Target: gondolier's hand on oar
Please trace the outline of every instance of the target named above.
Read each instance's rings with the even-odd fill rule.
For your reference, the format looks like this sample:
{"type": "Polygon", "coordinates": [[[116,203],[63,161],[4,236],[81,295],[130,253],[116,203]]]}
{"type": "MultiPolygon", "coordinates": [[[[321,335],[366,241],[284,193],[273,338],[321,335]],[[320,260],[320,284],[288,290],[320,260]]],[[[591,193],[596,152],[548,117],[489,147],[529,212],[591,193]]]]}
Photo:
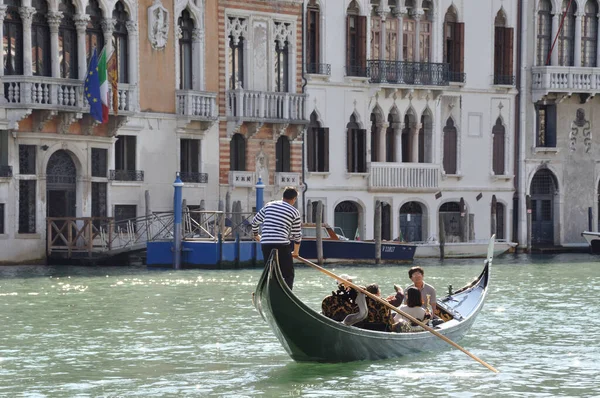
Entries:
{"type": "Polygon", "coordinates": [[[261,236],[259,234],[255,234],[254,236],[254,240],[258,242],[260,242],[261,236]]]}
{"type": "Polygon", "coordinates": [[[299,252],[300,244],[295,242],[294,243],[294,249],[292,253],[292,257],[294,258],[298,258],[299,256],[299,252]]]}

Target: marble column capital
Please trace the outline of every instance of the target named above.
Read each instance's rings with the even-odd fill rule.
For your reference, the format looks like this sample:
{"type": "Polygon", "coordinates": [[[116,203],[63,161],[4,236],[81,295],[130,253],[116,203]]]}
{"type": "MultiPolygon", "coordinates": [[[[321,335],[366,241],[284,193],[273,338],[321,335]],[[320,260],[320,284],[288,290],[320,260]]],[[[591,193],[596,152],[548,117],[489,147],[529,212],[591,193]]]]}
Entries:
{"type": "Polygon", "coordinates": [[[85,31],[90,20],[90,16],[86,14],[76,14],[74,18],[74,23],[78,32],[85,32],[85,31]]]}
{"type": "Polygon", "coordinates": [[[108,18],[101,21],[101,26],[104,34],[107,35],[112,35],[113,31],[116,24],[116,20],[111,18],[108,18]]]}
{"type": "Polygon", "coordinates": [[[31,27],[32,20],[33,16],[36,12],[35,8],[31,7],[24,6],[19,8],[19,13],[22,20],[24,26],[27,26],[29,30],[31,27]]]}
{"type": "Polygon", "coordinates": [[[7,8],[7,6],[3,4],[1,4],[0,7],[0,22],[4,20],[6,16],[7,8]]]}
{"type": "Polygon", "coordinates": [[[138,25],[137,21],[127,21],[126,24],[126,28],[129,34],[132,35],[137,35],[138,33],[138,25]]]}

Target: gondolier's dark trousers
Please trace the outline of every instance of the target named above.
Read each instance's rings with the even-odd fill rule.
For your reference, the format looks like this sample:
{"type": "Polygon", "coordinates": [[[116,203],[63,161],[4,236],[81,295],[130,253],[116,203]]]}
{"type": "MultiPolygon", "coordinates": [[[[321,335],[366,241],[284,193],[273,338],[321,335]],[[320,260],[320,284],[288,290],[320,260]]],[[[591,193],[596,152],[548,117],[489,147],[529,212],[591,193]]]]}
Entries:
{"type": "Polygon", "coordinates": [[[294,274],[294,269],[292,253],[293,243],[289,244],[261,244],[261,247],[265,264],[268,260],[272,250],[277,248],[280,268],[284,279],[286,283],[291,290],[293,288],[294,274]]]}

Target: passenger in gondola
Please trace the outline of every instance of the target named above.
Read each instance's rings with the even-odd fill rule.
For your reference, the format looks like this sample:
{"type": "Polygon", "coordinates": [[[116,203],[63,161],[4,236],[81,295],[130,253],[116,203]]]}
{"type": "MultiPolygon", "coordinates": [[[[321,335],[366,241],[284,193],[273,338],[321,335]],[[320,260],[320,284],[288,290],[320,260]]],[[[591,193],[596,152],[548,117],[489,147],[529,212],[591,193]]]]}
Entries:
{"type": "MultiPolygon", "coordinates": [[[[399,310],[407,314],[420,321],[427,323],[432,316],[421,306],[421,295],[418,289],[415,286],[407,288],[406,293],[406,304],[400,305],[399,310]]],[[[394,322],[392,330],[398,332],[410,332],[423,330],[421,326],[417,323],[412,321],[401,314],[394,314],[394,322]]]]}
{"type": "MultiPolygon", "coordinates": [[[[338,284],[338,289],[330,295],[324,298],[322,302],[322,311],[323,315],[340,322],[344,320],[349,315],[359,311],[359,307],[356,303],[357,296],[357,292],[349,286],[342,282],[338,284]]],[[[350,276],[346,274],[340,275],[341,279],[351,282],[357,277],[354,276],[350,276]]]]}
{"type": "MultiPolygon", "coordinates": [[[[409,278],[413,281],[412,285],[408,286],[406,290],[411,287],[416,287],[419,291],[421,295],[421,306],[425,309],[427,309],[428,303],[431,307],[430,313],[435,319],[436,309],[437,311],[436,304],[437,301],[436,296],[436,291],[434,287],[424,282],[424,271],[420,266],[416,266],[411,268],[408,272],[409,278]]],[[[405,297],[405,303],[407,301],[405,297]]]]}
{"type": "MultiPolygon", "coordinates": [[[[367,297],[366,299],[368,311],[368,315],[364,321],[356,325],[365,329],[381,331],[392,331],[393,319],[390,309],[382,303],[371,298],[367,297]]],[[[367,286],[366,289],[368,292],[380,297],[381,293],[378,285],[374,283],[367,286]]]]}
{"type": "Polygon", "coordinates": [[[386,298],[386,302],[387,301],[392,305],[396,307],[398,307],[403,304],[404,298],[404,293],[403,289],[399,286],[394,284],[394,288],[396,292],[394,295],[391,295],[386,298]]]}

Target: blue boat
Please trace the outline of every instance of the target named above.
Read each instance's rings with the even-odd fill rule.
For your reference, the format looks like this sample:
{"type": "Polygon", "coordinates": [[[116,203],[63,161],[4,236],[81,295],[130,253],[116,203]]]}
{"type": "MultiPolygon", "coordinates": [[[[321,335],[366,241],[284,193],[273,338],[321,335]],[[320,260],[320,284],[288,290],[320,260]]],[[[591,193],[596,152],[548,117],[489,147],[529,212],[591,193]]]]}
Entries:
{"type": "MultiPolygon", "coordinates": [[[[367,241],[349,240],[341,234],[336,233],[334,229],[327,224],[323,224],[322,229],[323,261],[326,263],[357,262],[361,263],[368,262],[373,262],[375,259],[375,241],[367,241]]],[[[381,242],[381,261],[385,263],[404,262],[411,262],[414,257],[416,249],[416,245],[399,242],[386,242],[381,242]]],[[[303,236],[299,254],[303,258],[308,259],[317,260],[316,226],[313,224],[303,224],[302,228],[303,232],[303,236]]]]}

